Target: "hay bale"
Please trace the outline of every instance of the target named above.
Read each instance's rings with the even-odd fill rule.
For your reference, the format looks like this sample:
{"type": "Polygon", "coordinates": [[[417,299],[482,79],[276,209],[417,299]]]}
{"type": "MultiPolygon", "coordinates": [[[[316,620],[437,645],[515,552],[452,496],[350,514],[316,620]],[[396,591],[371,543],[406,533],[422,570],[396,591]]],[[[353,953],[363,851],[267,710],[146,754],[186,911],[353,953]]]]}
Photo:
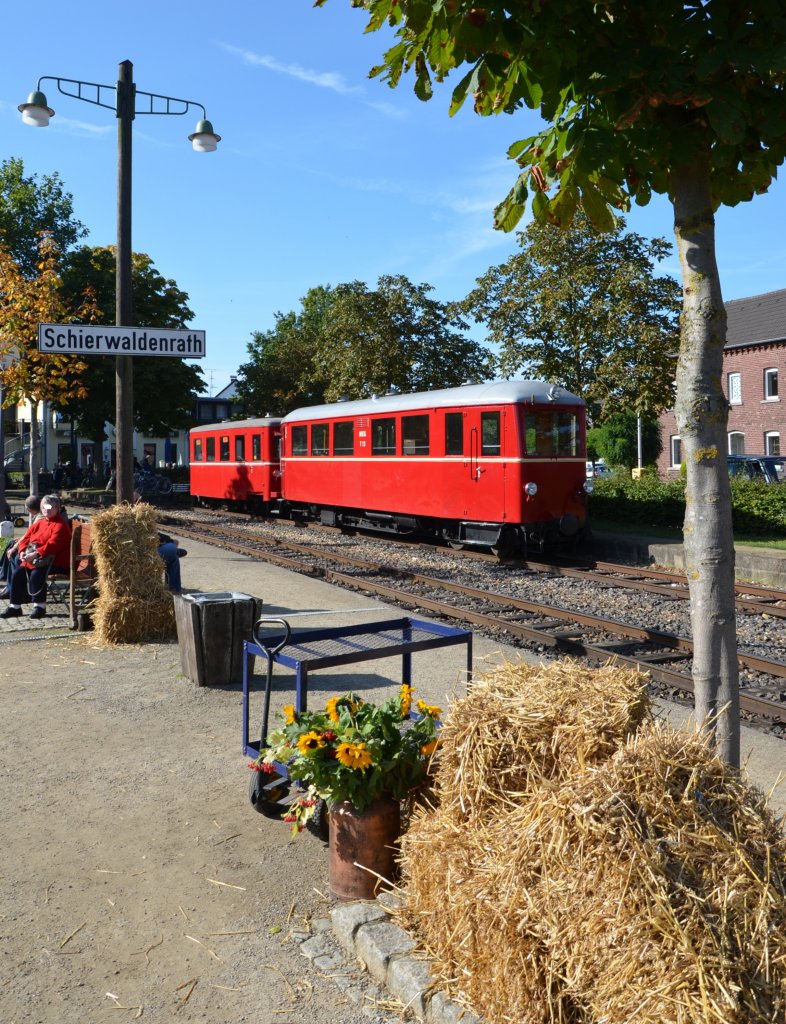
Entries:
{"type": "Polygon", "coordinates": [[[703,738],[647,723],[630,735],[629,723],[645,717],[628,670],[603,669],[594,681],[580,668],[571,700],[566,683],[571,666],[549,666],[532,690],[506,686],[504,703],[494,704],[488,677],[473,689],[460,712],[462,727],[446,722],[436,811],[418,811],[402,844],[403,919],[423,939],[454,995],[477,1007],[491,1024],[514,1021],[524,1024],[663,1024],[667,1022],[773,1022],[786,1016],[786,838],[762,797],[712,754],[703,738]],[[516,800],[497,793],[483,800],[480,781],[496,763],[517,786],[516,800]],[[543,707],[551,675],[569,728],[543,707]],[[580,735],[581,717],[573,712],[587,699],[585,727],[600,730],[598,741],[580,735]],[[485,721],[490,708],[507,712],[502,723],[485,721]],[[598,716],[605,700],[613,722],[598,716]],[[517,751],[508,729],[523,746],[517,751]],[[599,693],[601,679],[611,697],[599,693]],[[456,806],[472,812],[463,819],[456,806]],[[502,752],[487,749],[497,741],[502,752]]]}
{"type": "Polygon", "coordinates": [[[549,780],[556,782],[608,757],[651,713],[651,703],[646,691],[646,676],[635,670],[610,667],[592,670],[567,659],[546,666],[506,662],[473,683],[468,696],[453,705],[443,727],[440,764],[436,774],[436,789],[442,806],[451,806],[462,819],[487,818],[506,807],[516,807],[524,795],[549,780]]]}
{"type": "Polygon", "coordinates": [[[112,644],[173,639],[176,634],[173,600],[164,583],[164,565],[158,553],[158,537],[155,510],[148,504],[117,505],[98,513],[92,520],[92,542],[100,584],[100,591],[93,618],[97,639],[112,644]]]}

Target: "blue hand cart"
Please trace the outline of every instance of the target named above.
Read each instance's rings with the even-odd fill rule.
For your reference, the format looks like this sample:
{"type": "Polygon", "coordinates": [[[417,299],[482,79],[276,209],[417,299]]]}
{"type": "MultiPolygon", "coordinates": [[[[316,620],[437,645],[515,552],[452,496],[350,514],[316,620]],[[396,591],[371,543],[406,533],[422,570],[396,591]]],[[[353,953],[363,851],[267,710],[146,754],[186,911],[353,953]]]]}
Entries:
{"type": "MultiPolygon", "coordinates": [[[[412,685],[412,655],[417,652],[464,645],[466,649],[466,673],[469,681],[472,670],[472,632],[406,617],[359,625],[308,630],[293,635],[290,625],[284,618],[262,617],[254,624],[253,641],[244,641],[243,666],[243,713],[242,738],[244,755],[256,758],[265,750],[268,731],[274,664],[296,669],[294,712],[301,713],[307,710],[308,680],[311,672],[323,668],[330,668],[396,656],[402,659],[402,684],[412,685]],[[250,706],[254,657],[265,657],[267,665],[262,724],[258,743],[250,738],[250,706]]],[[[255,771],[250,783],[249,798],[255,809],[268,816],[277,816],[285,809],[290,787],[285,766],[277,766],[279,774],[271,778],[255,771]]]]}

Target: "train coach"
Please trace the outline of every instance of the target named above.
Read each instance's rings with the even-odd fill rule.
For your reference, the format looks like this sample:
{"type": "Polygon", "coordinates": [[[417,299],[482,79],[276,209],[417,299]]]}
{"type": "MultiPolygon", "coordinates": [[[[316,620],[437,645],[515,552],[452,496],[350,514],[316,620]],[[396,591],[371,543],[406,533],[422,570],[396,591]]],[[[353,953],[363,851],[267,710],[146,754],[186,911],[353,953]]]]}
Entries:
{"type": "Polygon", "coordinates": [[[282,498],[281,487],[280,446],[281,420],[277,418],[261,418],[225,422],[198,427],[190,430],[190,491],[196,503],[209,506],[227,505],[252,512],[267,513],[282,498]]]}
{"type": "Polygon", "coordinates": [[[511,381],[470,385],[431,392],[395,395],[298,409],[281,419],[281,462],[283,499],[288,513],[343,527],[440,537],[455,547],[488,546],[502,554],[531,550],[574,540],[586,531],[588,485],[585,470],[585,404],[579,397],[543,381],[511,381]]]}

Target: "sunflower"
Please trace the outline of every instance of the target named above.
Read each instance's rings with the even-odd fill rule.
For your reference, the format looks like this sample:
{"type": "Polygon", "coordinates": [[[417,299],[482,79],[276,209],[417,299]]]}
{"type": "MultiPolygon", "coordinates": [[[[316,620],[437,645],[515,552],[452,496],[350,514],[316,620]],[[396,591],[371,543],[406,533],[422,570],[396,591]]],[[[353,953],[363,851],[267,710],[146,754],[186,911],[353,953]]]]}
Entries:
{"type": "Polygon", "coordinates": [[[372,758],[371,754],[367,749],[365,743],[353,744],[346,742],[338,745],[336,749],[336,757],[342,765],[349,767],[355,770],[362,770],[372,765],[372,758]]]}
{"type": "Polygon", "coordinates": [[[311,731],[299,737],[297,744],[300,754],[306,756],[314,753],[321,748],[325,746],[325,742],[318,732],[311,731]]]}
{"type": "Polygon", "coordinates": [[[441,708],[433,705],[429,705],[422,701],[418,701],[417,706],[422,715],[437,719],[438,719],[442,712],[441,708]]]}
{"type": "Polygon", "coordinates": [[[411,709],[412,695],[412,687],[406,683],[401,686],[400,692],[401,712],[403,718],[408,717],[411,709]]]}
{"type": "Polygon", "coordinates": [[[294,723],[296,718],[294,705],[288,704],[283,707],[282,712],[284,716],[286,725],[290,725],[294,723]]]}
{"type": "Polygon", "coordinates": [[[434,738],[432,741],[421,746],[421,753],[425,756],[431,756],[437,748],[441,742],[439,738],[434,738]]]}
{"type": "Polygon", "coordinates": [[[328,700],[326,707],[328,718],[333,722],[338,722],[340,717],[338,709],[338,705],[342,698],[340,697],[333,697],[328,700]]]}

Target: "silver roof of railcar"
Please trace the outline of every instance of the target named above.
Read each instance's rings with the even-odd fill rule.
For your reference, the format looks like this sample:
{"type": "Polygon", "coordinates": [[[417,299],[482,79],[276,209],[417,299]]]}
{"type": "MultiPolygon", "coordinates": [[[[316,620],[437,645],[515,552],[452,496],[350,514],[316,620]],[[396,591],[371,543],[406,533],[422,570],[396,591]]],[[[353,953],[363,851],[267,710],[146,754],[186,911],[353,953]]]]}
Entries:
{"type": "Polygon", "coordinates": [[[540,380],[515,380],[511,381],[499,381],[424,392],[378,396],[370,399],[334,403],[296,409],[283,418],[284,423],[327,418],[366,416],[432,408],[490,405],[525,404],[584,405],[583,399],[558,386],[540,380]]]}
{"type": "Polygon", "coordinates": [[[276,426],[281,423],[281,418],[269,417],[262,417],[258,418],[249,418],[242,420],[228,420],[218,421],[211,424],[203,424],[197,427],[191,428],[190,433],[193,434],[202,431],[208,431],[213,432],[219,428],[225,428],[229,430],[248,428],[257,428],[269,426],[276,426]]]}

